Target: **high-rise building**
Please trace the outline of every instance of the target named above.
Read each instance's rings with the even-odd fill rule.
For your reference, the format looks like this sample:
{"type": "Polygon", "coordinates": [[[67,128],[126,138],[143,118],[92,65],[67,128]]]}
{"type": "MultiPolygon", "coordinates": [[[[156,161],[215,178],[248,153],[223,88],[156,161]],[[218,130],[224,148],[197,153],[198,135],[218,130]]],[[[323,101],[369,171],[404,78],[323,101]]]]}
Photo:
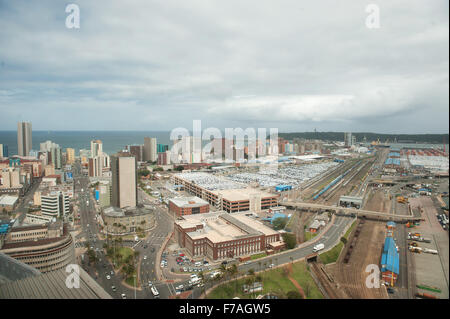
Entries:
{"type": "Polygon", "coordinates": [[[102,176],[104,160],[103,156],[95,156],[97,157],[89,158],[88,165],[88,172],[90,177],[100,177],[102,176]]]}
{"type": "Polygon", "coordinates": [[[1,186],[5,188],[15,188],[20,187],[20,170],[19,168],[15,168],[9,167],[10,168],[6,168],[1,171],[2,179],[2,184],[1,186]]]}
{"type": "Polygon", "coordinates": [[[43,215],[55,217],[62,217],[66,216],[69,212],[70,206],[70,202],[69,195],[63,192],[59,191],[55,191],[47,194],[41,194],[41,211],[43,215]]]}
{"type": "Polygon", "coordinates": [[[136,157],[136,160],[140,162],[143,161],[144,147],[143,145],[131,145],[130,147],[129,145],[130,154],[131,154],[136,157]]]}
{"type": "Polygon", "coordinates": [[[32,145],[32,123],[30,122],[19,122],[18,125],[17,135],[18,149],[18,155],[21,156],[28,156],[30,149],[31,151],[32,145]]]}
{"type": "Polygon", "coordinates": [[[7,158],[8,156],[9,158],[9,154],[8,145],[3,144],[3,157],[7,158]]]}
{"type": "Polygon", "coordinates": [[[149,161],[153,162],[157,161],[157,138],[145,137],[144,140],[144,151],[143,149],[144,155],[144,161],[149,161]]]}
{"type": "Polygon", "coordinates": [[[348,132],[344,133],[344,142],[346,147],[348,147],[352,146],[353,139],[352,138],[352,133],[348,132]]]}
{"type": "Polygon", "coordinates": [[[57,147],[53,147],[51,150],[51,163],[54,165],[55,169],[61,169],[62,167],[62,151],[60,147],[59,146],[57,147]]]}
{"type": "Polygon", "coordinates": [[[123,208],[126,207],[135,207],[137,204],[137,163],[136,158],[128,153],[119,153],[111,156],[112,187],[112,206],[123,208]]]}
{"type": "Polygon", "coordinates": [[[75,161],[75,150],[72,148],[66,148],[66,163],[69,164],[73,164],[75,161]]]}
{"type": "Polygon", "coordinates": [[[163,153],[169,150],[169,146],[165,144],[157,144],[157,153],[163,153]]]}
{"type": "Polygon", "coordinates": [[[92,158],[98,156],[103,155],[102,146],[102,141],[100,140],[92,140],[91,143],[91,156],[92,158]]]}

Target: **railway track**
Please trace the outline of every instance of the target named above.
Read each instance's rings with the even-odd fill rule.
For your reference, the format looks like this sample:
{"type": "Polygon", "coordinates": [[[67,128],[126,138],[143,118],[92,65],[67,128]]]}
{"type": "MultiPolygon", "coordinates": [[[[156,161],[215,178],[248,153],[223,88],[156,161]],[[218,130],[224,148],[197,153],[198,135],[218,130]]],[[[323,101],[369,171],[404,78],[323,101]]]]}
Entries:
{"type": "Polygon", "coordinates": [[[339,299],[340,297],[336,290],[337,290],[335,281],[333,277],[325,271],[324,266],[319,264],[316,262],[310,262],[311,270],[312,270],[319,281],[321,285],[330,299],[339,299]]]}

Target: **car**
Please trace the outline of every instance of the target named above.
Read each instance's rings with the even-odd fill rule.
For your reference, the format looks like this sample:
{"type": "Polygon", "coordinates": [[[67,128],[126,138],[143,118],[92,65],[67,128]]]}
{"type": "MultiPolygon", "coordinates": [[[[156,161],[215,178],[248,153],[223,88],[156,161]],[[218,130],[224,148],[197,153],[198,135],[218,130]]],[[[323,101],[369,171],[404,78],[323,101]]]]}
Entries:
{"type": "Polygon", "coordinates": [[[107,275],[106,277],[109,281],[111,279],[110,275],[107,275]]]}
{"type": "Polygon", "coordinates": [[[110,274],[113,275],[114,275],[114,271],[111,271],[110,274]]]}
{"type": "Polygon", "coordinates": [[[122,299],[127,299],[126,296],[126,294],[122,293],[121,295],[122,299]]]}
{"type": "Polygon", "coordinates": [[[395,291],[392,287],[388,287],[387,290],[387,292],[391,294],[395,293],[395,291]]]}
{"type": "Polygon", "coordinates": [[[147,245],[143,245],[145,246],[142,248],[147,249],[147,245]]]}
{"type": "Polygon", "coordinates": [[[273,268],[275,265],[274,264],[270,264],[269,267],[269,268],[273,268]]]}
{"type": "Polygon", "coordinates": [[[220,264],[225,265],[229,263],[226,261],[224,261],[220,264]]]}
{"type": "Polygon", "coordinates": [[[152,281],[148,281],[148,286],[150,287],[154,286],[153,285],[152,281]]]}
{"type": "Polygon", "coordinates": [[[185,267],[183,267],[183,271],[186,272],[189,270],[185,267]]]}
{"type": "Polygon", "coordinates": [[[145,257],[142,259],[146,260],[147,258],[147,256],[143,256],[145,257]]]}
{"type": "Polygon", "coordinates": [[[116,291],[116,287],[114,286],[111,287],[113,291],[116,291]]]}
{"type": "Polygon", "coordinates": [[[246,261],[245,263],[244,261],[244,265],[247,265],[251,263],[250,261],[246,261]]]}

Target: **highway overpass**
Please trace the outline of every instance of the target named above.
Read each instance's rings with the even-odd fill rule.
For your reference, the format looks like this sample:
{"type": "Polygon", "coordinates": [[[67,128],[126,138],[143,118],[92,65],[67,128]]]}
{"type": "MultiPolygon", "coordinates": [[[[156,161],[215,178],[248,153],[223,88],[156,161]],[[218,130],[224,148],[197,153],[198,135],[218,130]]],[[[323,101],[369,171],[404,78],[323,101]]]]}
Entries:
{"type": "Polygon", "coordinates": [[[381,220],[389,220],[403,222],[421,220],[421,217],[415,217],[411,215],[396,215],[388,213],[366,210],[363,209],[349,208],[337,206],[332,206],[319,204],[300,202],[284,201],[279,204],[285,206],[288,208],[297,208],[311,210],[325,210],[330,211],[338,215],[342,215],[363,217],[376,219],[381,220]]]}

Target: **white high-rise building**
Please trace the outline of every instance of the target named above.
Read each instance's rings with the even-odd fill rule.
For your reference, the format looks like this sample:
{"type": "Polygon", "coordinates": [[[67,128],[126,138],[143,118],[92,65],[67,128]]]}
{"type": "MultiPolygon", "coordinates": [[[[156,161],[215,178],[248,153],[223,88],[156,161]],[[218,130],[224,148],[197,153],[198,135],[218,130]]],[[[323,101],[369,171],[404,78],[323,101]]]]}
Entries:
{"type": "Polygon", "coordinates": [[[91,155],[90,155],[92,158],[103,155],[102,146],[102,141],[100,140],[92,140],[91,143],[91,155]]]}
{"type": "Polygon", "coordinates": [[[69,213],[70,209],[70,202],[69,195],[63,192],[59,191],[54,191],[56,192],[51,192],[45,195],[41,194],[41,211],[43,215],[54,217],[64,217],[69,213]]]}
{"type": "Polygon", "coordinates": [[[28,156],[29,152],[32,148],[32,123],[30,122],[19,122],[18,125],[17,135],[18,151],[18,155],[21,156],[28,156]]]}
{"type": "Polygon", "coordinates": [[[157,138],[145,137],[144,140],[144,148],[143,152],[144,157],[144,161],[149,161],[153,162],[157,161],[158,157],[157,152],[157,138]]]}

